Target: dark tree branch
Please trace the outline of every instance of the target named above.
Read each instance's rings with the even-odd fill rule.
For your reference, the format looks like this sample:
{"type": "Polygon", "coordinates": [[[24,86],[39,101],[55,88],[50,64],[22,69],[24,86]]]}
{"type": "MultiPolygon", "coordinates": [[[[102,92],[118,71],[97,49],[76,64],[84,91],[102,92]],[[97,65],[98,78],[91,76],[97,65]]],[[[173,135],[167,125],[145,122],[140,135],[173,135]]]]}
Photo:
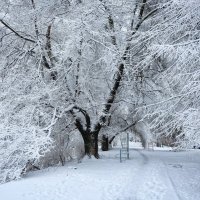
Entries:
{"type": "Polygon", "coordinates": [[[47,52],[47,54],[51,62],[51,65],[53,65],[52,54],[51,38],[51,30],[52,26],[50,24],[47,29],[46,38],[46,44],[45,48],[47,52]]]}
{"type": "Polygon", "coordinates": [[[81,91],[80,90],[79,77],[80,69],[80,65],[82,54],[82,50],[83,38],[81,38],[80,43],[80,47],[78,51],[78,55],[79,57],[78,58],[77,71],[75,85],[76,85],[75,88],[76,86],[75,91],[75,96],[74,101],[76,101],[76,97],[78,97],[79,96],[81,91]]]}
{"type": "Polygon", "coordinates": [[[44,66],[48,69],[52,69],[51,68],[45,56],[43,55],[42,57],[44,66]]]}
{"type": "MultiPolygon", "coordinates": [[[[45,67],[48,69],[50,69],[54,67],[54,62],[52,50],[51,39],[51,33],[52,25],[49,25],[47,29],[46,36],[46,44],[45,49],[47,53],[48,59],[49,57],[50,65],[49,64],[45,56],[44,57],[43,59],[45,67]]],[[[57,71],[51,71],[51,76],[53,80],[56,80],[57,78],[57,71]]]]}
{"type": "Polygon", "coordinates": [[[103,111],[103,115],[100,117],[100,121],[95,125],[95,130],[93,131],[98,132],[99,132],[106,122],[107,117],[107,113],[108,114],[115,99],[116,95],[117,92],[120,85],[120,81],[121,82],[124,70],[124,65],[122,62],[119,66],[116,76],[114,84],[112,90],[110,91],[109,98],[108,98],[103,111]]]}
{"type": "MultiPolygon", "coordinates": [[[[37,17],[35,14],[34,22],[36,35],[37,39],[39,39],[39,29],[37,23],[37,17]]],[[[36,10],[36,6],[34,0],[31,0],[32,6],[34,10],[36,10]]]]}
{"type": "Polygon", "coordinates": [[[113,140],[114,140],[116,136],[123,132],[124,132],[130,128],[136,125],[137,122],[135,122],[129,125],[123,129],[121,130],[117,133],[109,140],[109,144],[111,144],[113,140]]]}
{"type": "MultiPolygon", "coordinates": [[[[109,97],[106,104],[104,110],[102,111],[106,114],[108,114],[113,103],[116,96],[117,91],[120,85],[121,80],[123,75],[124,68],[124,64],[122,64],[124,63],[120,64],[117,74],[114,85],[111,91],[110,92],[109,97]]],[[[105,123],[104,119],[102,118],[103,123],[105,123]]]]}
{"type": "MultiPolygon", "coordinates": [[[[86,122],[86,130],[84,131],[90,132],[91,130],[91,122],[89,114],[83,109],[77,106],[74,106],[72,109],[72,110],[75,109],[82,113],[85,118],[86,122]]],[[[78,120],[79,122],[77,123],[81,123],[80,120],[78,120]]]]}
{"type": "Polygon", "coordinates": [[[75,122],[75,124],[81,134],[84,135],[85,133],[85,131],[82,124],[81,125],[81,121],[78,119],[76,119],[75,122]]]}
{"type": "Polygon", "coordinates": [[[142,0],[142,3],[139,14],[139,19],[141,20],[143,16],[146,3],[147,3],[147,0],[142,0]]]}
{"type": "Polygon", "coordinates": [[[108,17],[108,21],[109,29],[112,33],[111,37],[111,41],[114,46],[117,46],[117,43],[115,35],[114,36],[115,28],[114,21],[110,10],[106,5],[105,1],[101,0],[99,0],[103,5],[105,10],[108,12],[109,16],[108,17]]]}
{"type": "Polygon", "coordinates": [[[0,18],[0,22],[7,28],[11,31],[17,36],[22,39],[32,43],[36,43],[37,42],[29,38],[23,36],[16,31],[9,25],[1,19],[0,18]]]}
{"type": "Polygon", "coordinates": [[[134,30],[132,31],[131,36],[128,40],[130,42],[131,41],[133,37],[139,29],[144,21],[156,12],[158,9],[155,9],[150,12],[145,16],[139,20],[139,21],[136,25],[134,30]]]}
{"type": "MultiPolygon", "coordinates": [[[[37,26],[37,17],[35,14],[34,21],[35,31],[36,37],[41,48],[43,54],[42,56],[43,64],[47,69],[51,69],[52,68],[48,61],[48,60],[45,55],[42,43],[41,42],[39,36],[40,36],[38,24],[37,26]]],[[[36,8],[35,1],[33,0],[31,0],[31,3],[34,10],[36,10],[36,8]]],[[[50,40],[51,26],[50,28],[49,26],[47,32],[49,38],[49,42],[50,40]]],[[[48,43],[48,37],[47,39],[47,43],[48,43]]],[[[54,80],[54,75],[53,78],[54,80]]],[[[45,45],[47,46],[47,44],[45,45]]],[[[51,46],[51,43],[50,44],[51,46]]]]}

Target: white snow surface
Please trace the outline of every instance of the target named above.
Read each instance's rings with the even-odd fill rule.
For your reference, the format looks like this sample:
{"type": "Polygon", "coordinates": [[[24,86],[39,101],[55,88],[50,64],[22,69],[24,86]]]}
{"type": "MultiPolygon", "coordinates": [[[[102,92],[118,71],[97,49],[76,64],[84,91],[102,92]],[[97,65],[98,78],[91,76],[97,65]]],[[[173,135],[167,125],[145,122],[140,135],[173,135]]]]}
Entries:
{"type": "Polygon", "coordinates": [[[196,200],[200,199],[200,150],[196,150],[176,152],[163,150],[149,151],[133,148],[130,151],[130,160],[127,160],[122,163],[119,162],[119,149],[116,148],[108,152],[100,152],[101,156],[100,160],[86,158],[80,163],[68,163],[63,167],[55,167],[30,173],[23,179],[0,185],[0,199],[3,200],[95,200],[180,200],[196,200]]]}

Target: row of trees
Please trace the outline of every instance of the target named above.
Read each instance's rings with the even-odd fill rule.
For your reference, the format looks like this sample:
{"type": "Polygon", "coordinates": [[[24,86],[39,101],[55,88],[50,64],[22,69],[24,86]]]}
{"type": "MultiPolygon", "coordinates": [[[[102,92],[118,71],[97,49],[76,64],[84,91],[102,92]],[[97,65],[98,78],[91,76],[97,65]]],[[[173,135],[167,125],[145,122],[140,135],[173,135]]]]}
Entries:
{"type": "Polygon", "coordinates": [[[118,133],[131,129],[142,137],[144,147],[148,140],[166,137],[170,137],[177,145],[185,147],[200,141],[199,134],[199,85],[199,17],[200,3],[194,0],[190,1],[182,0],[118,0],[114,1],[108,0],[57,0],[33,0],[17,1],[3,0],[0,6],[0,77],[1,81],[0,90],[1,117],[0,130],[0,168],[1,172],[0,179],[3,182],[16,178],[26,171],[26,165],[44,167],[61,162],[64,166],[65,160],[73,158],[72,152],[80,156],[85,154],[99,158],[98,149],[98,142],[102,141],[102,150],[108,150],[108,143],[112,141],[118,133]],[[83,149],[81,143],[85,144],[83,149]]]}

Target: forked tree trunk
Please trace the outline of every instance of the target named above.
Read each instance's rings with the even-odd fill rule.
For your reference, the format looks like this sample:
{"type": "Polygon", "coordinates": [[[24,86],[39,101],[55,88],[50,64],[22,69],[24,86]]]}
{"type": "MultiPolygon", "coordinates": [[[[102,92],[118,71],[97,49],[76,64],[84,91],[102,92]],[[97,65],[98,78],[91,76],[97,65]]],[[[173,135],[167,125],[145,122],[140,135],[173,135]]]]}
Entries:
{"type": "Polygon", "coordinates": [[[98,134],[95,134],[91,132],[86,133],[86,132],[83,134],[82,135],[84,142],[85,152],[85,156],[86,155],[90,157],[93,156],[98,159],[99,158],[98,149],[98,134]]]}
{"type": "Polygon", "coordinates": [[[75,125],[79,131],[83,139],[84,143],[85,151],[85,155],[88,155],[90,158],[93,154],[94,157],[98,159],[99,158],[98,149],[98,135],[100,131],[101,127],[99,123],[96,125],[93,131],[91,129],[91,124],[90,117],[86,111],[79,107],[75,106],[70,111],[73,116],[74,116],[75,120],[75,125]],[[82,124],[83,122],[78,118],[76,118],[76,114],[74,113],[73,109],[75,109],[82,113],[85,118],[86,123],[86,127],[85,128],[82,124]]]}

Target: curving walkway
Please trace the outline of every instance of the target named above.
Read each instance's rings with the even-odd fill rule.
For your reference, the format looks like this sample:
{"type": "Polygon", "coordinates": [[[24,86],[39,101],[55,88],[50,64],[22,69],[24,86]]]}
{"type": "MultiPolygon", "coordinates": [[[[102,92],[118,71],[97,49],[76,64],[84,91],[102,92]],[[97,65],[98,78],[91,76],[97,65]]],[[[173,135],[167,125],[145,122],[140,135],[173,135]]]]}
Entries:
{"type": "Polygon", "coordinates": [[[0,199],[3,200],[73,200],[156,200],[196,200],[200,199],[200,151],[180,152],[154,151],[147,151],[136,149],[131,149],[130,154],[131,159],[119,164],[119,149],[115,149],[111,151],[102,153],[102,158],[98,160],[85,158],[80,164],[72,163],[68,164],[64,167],[51,168],[29,174],[27,177],[21,180],[12,182],[6,184],[0,185],[0,199]]]}

